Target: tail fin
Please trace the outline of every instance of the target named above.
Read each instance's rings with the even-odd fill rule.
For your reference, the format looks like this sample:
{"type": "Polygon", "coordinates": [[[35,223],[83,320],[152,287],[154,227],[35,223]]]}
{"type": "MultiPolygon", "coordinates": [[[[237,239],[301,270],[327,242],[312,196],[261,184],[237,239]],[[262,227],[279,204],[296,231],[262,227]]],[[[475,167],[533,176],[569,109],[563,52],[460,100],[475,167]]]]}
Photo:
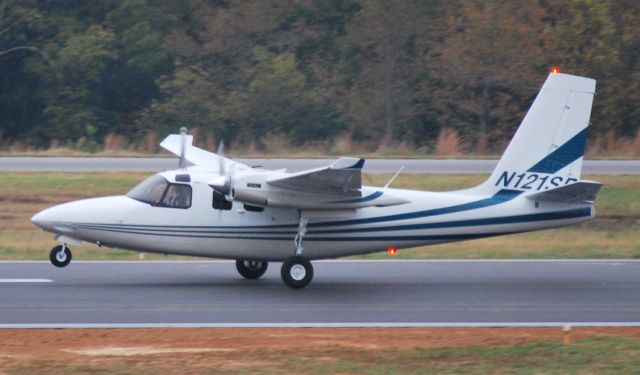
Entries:
{"type": "Polygon", "coordinates": [[[585,145],[595,87],[595,79],[551,72],[489,179],[480,187],[492,191],[507,189],[541,191],[580,180],[585,145]]]}

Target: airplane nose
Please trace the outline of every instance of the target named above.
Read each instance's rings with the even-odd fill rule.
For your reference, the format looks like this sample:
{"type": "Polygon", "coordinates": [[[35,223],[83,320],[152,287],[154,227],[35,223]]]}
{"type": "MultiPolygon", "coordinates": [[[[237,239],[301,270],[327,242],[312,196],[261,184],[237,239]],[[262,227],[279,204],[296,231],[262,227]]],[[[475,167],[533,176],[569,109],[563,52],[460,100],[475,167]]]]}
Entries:
{"type": "Polygon", "coordinates": [[[41,211],[36,214],[31,218],[31,222],[41,228],[47,230],[51,230],[55,222],[56,218],[52,207],[41,211]]]}
{"type": "Polygon", "coordinates": [[[75,231],[74,223],[94,223],[97,221],[101,221],[105,223],[112,223],[121,220],[122,215],[125,215],[128,210],[138,207],[141,203],[125,196],[111,196],[106,197],[86,199],[60,204],[41,211],[34,215],[31,219],[33,223],[42,229],[56,233],[62,233],[67,234],[71,231],[75,231]]]}

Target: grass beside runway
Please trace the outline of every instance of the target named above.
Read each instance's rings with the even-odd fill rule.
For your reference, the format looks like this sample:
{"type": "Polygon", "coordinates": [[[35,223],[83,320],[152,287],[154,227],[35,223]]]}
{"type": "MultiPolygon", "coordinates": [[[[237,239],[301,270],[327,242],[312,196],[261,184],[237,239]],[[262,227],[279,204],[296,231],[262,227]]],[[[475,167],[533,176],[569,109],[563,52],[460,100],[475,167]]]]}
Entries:
{"type": "Polygon", "coordinates": [[[541,341],[507,346],[488,347],[476,345],[453,348],[417,349],[401,351],[390,348],[379,351],[336,350],[314,358],[303,357],[293,354],[283,356],[282,360],[287,371],[321,374],[345,373],[352,374],[526,374],[612,373],[625,374],[634,374],[640,372],[640,363],[636,360],[640,354],[640,340],[636,339],[613,337],[584,339],[565,348],[560,342],[541,341]],[[332,361],[327,363],[327,354],[332,357],[332,361]]]}
{"type": "MultiPolygon", "coordinates": [[[[596,202],[597,218],[581,225],[566,228],[409,249],[399,251],[395,258],[479,259],[514,258],[640,258],[640,176],[585,176],[605,184],[596,202]]],[[[46,207],[71,200],[104,195],[123,194],[149,174],[143,173],[0,173],[0,259],[48,259],[49,249],[55,244],[51,235],[36,228],[29,220],[33,214],[46,207]]],[[[398,177],[392,187],[439,191],[471,187],[483,181],[487,177],[483,175],[420,175],[406,174],[398,177]]],[[[137,254],[132,252],[102,248],[84,243],[82,248],[73,248],[74,259],[137,259],[137,254]]],[[[381,186],[389,179],[390,175],[369,175],[364,177],[363,184],[381,186]]],[[[147,254],[146,259],[167,259],[165,256],[147,254]]],[[[369,255],[365,258],[387,258],[386,253],[369,255]]],[[[187,259],[177,257],[171,259],[187,259]]]]}
{"type": "Polygon", "coordinates": [[[0,330],[0,368],[3,374],[199,374],[207,373],[226,374],[272,374],[293,373],[316,374],[535,374],[600,374],[604,373],[633,374],[640,372],[640,331],[636,328],[581,328],[573,330],[570,344],[562,345],[562,334],[559,328],[439,328],[282,329],[267,328],[263,329],[134,329],[0,330]]]}

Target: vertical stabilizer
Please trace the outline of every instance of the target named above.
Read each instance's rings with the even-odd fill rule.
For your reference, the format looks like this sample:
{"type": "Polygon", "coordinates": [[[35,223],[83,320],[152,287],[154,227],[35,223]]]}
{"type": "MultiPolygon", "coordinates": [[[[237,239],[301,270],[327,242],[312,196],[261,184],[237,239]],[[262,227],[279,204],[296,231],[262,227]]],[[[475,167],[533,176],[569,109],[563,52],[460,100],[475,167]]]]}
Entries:
{"type": "Polygon", "coordinates": [[[558,73],[551,73],[546,80],[488,181],[482,185],[483,190],[493,191],[505,188],[520,190],[544,190],[574,182],[580,179],[587,132],[596,83],[594,79],[558,73]]]}

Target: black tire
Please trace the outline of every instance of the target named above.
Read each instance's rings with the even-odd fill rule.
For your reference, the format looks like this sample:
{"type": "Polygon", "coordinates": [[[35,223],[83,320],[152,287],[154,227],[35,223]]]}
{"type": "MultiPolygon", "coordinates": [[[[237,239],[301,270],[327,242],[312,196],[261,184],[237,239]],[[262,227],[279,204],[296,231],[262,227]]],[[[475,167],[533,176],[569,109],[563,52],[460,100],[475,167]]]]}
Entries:
{"type": "Polygon", "coordinates": [[[288,286],[294,289],[299,289],[303,288],[309,284],[313,277],[313,267],[309,260],[301,256],[294,256],[284,261],[281,270],[281,276],[284,283],[288,286]]]}
{"type": "Polygon", "coordinates": [[[236,261],[236,267],[240,275],[248,279],[257,279],[264,275],[268,267],[268,262],[266,261],[246,260],[240,259],[236,261]]]}
{"type": "Polygon", "coordinates": [[[72,254],[68,247],[62,245],[58,245],[51,249],[50,256],[50,260],[53,265],[59,268],[62,268],[66,266],[71,262],[72,258],[72,254]]]}

